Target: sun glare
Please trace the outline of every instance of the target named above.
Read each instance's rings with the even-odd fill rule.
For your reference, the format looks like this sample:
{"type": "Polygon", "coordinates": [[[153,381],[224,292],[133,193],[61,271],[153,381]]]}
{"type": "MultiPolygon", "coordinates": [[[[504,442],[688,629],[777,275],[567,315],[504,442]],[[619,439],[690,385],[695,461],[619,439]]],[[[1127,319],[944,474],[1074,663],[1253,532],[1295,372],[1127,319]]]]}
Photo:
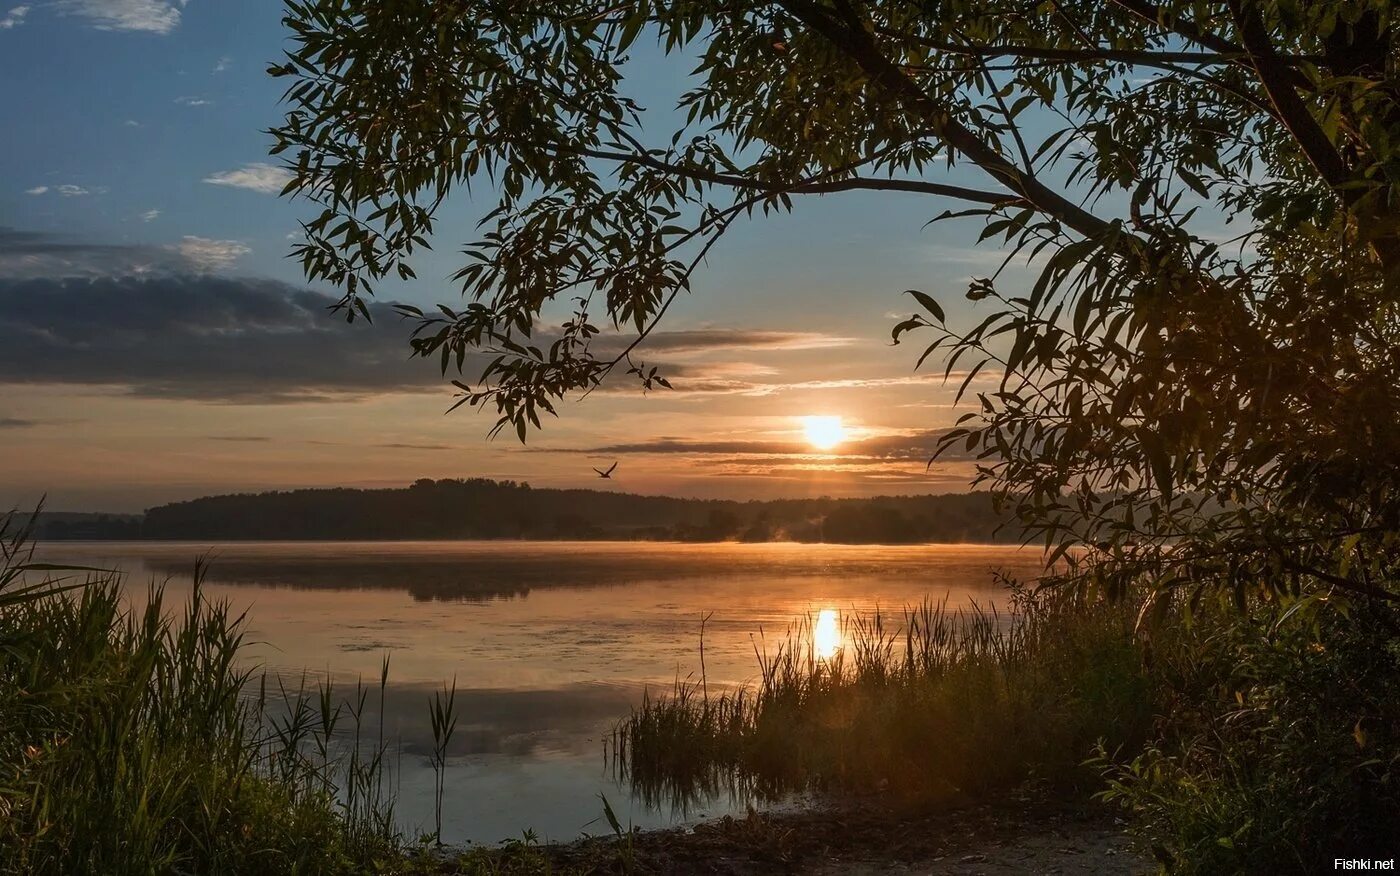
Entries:
{"type": "Polygon", "coordinates": [[[817,658],[823,660],[830,660],[841,647],[841,633],[838,612],[833,609],[821,609],[818,614],[816,622],[813,628],[813,649],[817,658]]]}
{"type": "Polygon", "coordinates": [[[821,450],[830,450],[844,441],[847,436],[840,416],[807,416],[802,418],[803,431],[806,439],[814,448],[821,450]]]}

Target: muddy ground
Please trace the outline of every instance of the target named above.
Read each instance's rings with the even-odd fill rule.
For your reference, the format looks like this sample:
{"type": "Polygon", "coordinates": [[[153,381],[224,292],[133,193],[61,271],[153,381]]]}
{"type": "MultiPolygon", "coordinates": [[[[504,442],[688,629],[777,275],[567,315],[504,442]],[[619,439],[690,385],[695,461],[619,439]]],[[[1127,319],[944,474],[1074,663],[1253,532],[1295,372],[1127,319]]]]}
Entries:
{"type": "Polygon", "coordinates": [[[874,803],[779,813],[750,812],[747,817],[715,819],[690,828],[637,833],[628,838],[598,838],[540,848],[555,872],[583,873],[710,874],[753,876],[760,874],[806,874],[810,876],[912,876],[916,874],[1036,874],[1138,876],[1156,871],[1152,861],[1132,849],[1113,810],[1091,804],[1069,805],[1042,798],[1022,797],[995,804],[929,811],[894,810],[874,803]]]}

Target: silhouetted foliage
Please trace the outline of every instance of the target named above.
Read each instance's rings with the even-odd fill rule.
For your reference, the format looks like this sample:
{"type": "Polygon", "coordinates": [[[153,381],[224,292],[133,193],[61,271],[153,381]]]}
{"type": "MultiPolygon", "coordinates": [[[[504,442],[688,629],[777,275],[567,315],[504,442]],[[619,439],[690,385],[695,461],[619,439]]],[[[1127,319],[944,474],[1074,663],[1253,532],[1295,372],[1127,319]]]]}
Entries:
{"type": "Polygon", "coordinates": [[[36,515],[33,536],[38,540],[113,540],[141,538],[142,529],[142,515],[69,512],[41,512],[36,515]]]}
{"type": "Polygon", "coordinates": [[[1136,583],[1193,594],[1397,598],[1390,590],[1400,539],[1400,227],[1394,220],[1400,111],[1389,0],[1301,4],[1271,0],[1058,3],[808,0],[715,4],[708,0],[383,4],[352,0],[288,0],[291,52],[271,73],[289,78],[286,121],[272,132],[294,175],[286,190],[324,205],[295,251],[308,277],[339,285],[350,317],[384,277],[413,278],[412,257],[434,234],[436,210],[459,188],[496,199],[455,278],[467,303],[430,313],[403,308],[417,324],[412,349],[447,371],[486,365],[458,402],[492,408],[522,439],[559,400],[625,370],[651,390],[665,380],[637,360],[646,337],[734,222],[790,208],[798,197],[864,190],[951,200],[992,239],[1040,273],[1027,288],[1007,289],[1000,270],[972,281],[966,296],[995,306],[972,330],[950,329],[935,298],[913,290],[920,311],[893,330],[939,334],[918,361],[938,361],[978,403],[943,444],[980,455],[984,480],[1059,557],[1082,548],[1069,579],[1117,594],[1136,583]],[[628,50],[643,38],[692,71],[674,114],[649,112],[629,95],[628,50]],[[599,338],[608,325],[632,338],[599,338]]]}
{"type": "MultiPolygon", "coordinates": [[[[433,313],[402,309],[417,325],[412,348],[447,371],[486,362],[474,384],[457,381],[461,403],[489,408],[522,439],[562,397],[592,389],[620,369],[651,390],[665,382],[637,359],[646,339],[716,244],[737,221],[792,209],[796,198],[856,190],[913,193],[961,204],[936,219],[973,219],[1005,249],[1001,267],[971,281],[965,296],[987,308],[971,328],[951,326],[934,296],[911,289],[919,311],[893,328],[894,341],[933,333],[917,362],[939,363],[972,407],[941,445],[977,457],[978,477],[1066,570],[1051,580],[1110,598],[1150,589],[1144,620],[1201,611],[1214,600],[1290,623],[1338,624],[1366,639],[1355,653],[1396,649],[1391,607],[1400,597],[1400,90],[1392,0],[1129,0],[1029,4],[1013,0],[780,0],[740,3],[583,0],[414,4],[289,0],[293,47],[274,75],[290,77],[286,121],[273,132],[295,176],[286,189],[324,205],[296,252],[308,277],[337,284],[352,316],[384,276],[413,277],[409,261],[434,231],[435,212],[455,188],[489,189],[497,197],[455,278],[467,303],[433,313]],[[644,37],[692,72],[675,112],[663,107],[661,121],[628,95],[628,49],[644,37]],[[1004,274],[1013,260],[1029,263],[1036,277],[1014,289],[1004,274]],[[1321,607],[1374,615],[1353,628],[1321,607]],[[568,301],[572,311],[557,331],[545,327],[568,301]],[[605,326],[630,336],[598,343],[605,326]]],[[[1395,740],[1374,753],[1300,744],[1293,727],[1277,727],[1220,772],[1185,770],[1182,811],[1210,809],[1214,794],[1262,788],[1278,824],[1314,844],[1353,796],[1329,793],[1316,807],[1283,798],[1311,793],[1290,780],[1299,757],[1337,766],[1394,814],[1395,740]],[[1262,779],[1255,786],[1221,774],[1237,768],[1262,779]]],[[[844,510],[789,533],[901,528],[907,521],[844,510]]],[[[1329,637],[1305,632],[1285,664],[1310,670],[1329,637]]],[[[1187,841],[1173,867],[1210,870],[1210,857],[1187,841]]],[[[1322,713],[1264,703],[1257,714],[1267,722],[1322,713]]],[[[1220,705],[1243,691],[1222,686],[1205,726],[1239,717],[1220,705]]],[[[1268,641],[1241,616],[1242,654],[1268,641]]],[[[1362,706],[1325,713],[1333,733],[1362,706]]],[[[1167,736],[1168,757],[1190,757],[1192,745],[1167,736]]],[[[1204,835],[1204,846],[1227,849],[1231,836],[1204,835]]],[[[1246,844],[1237,859],[1263,862],[1246,844]]],[[[1395,666],[1375,670],[1389,686],[1395,666]]]]}

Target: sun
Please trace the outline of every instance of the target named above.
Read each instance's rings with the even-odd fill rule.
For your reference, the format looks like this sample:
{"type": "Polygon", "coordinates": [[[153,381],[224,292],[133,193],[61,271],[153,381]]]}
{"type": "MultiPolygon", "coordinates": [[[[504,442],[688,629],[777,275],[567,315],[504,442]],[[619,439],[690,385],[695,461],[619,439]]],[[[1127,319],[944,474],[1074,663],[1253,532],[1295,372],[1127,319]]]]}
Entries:
{"type": "Polygon", "coordinates": [[[821,450],[830,450],[844,441],[848,437],[840,416],[807,416],[802,418],[803,431],[806,439],[814,448],[821,450]]]}

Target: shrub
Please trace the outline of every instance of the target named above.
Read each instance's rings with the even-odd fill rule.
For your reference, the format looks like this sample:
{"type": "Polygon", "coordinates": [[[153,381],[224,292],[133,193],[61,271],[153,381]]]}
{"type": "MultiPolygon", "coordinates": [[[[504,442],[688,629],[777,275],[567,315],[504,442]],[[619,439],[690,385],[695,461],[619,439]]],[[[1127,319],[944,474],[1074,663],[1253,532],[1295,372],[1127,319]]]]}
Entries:
{"type": "Polygon", "coordinates": [[[1135,829],[1169,871],[1188,874],[1330,872],[1335,857],[1394,857],[1400,834],[1400,646],[1394,610],[1377,608],[1351,615],[1326,609],[1311,617],[1269,606],[1244,617],[1236,613],[1205,616],[1155,646],[1154,679],[1160,717],[1154,744],[1124,765],[1100,760],[1110,784],[1103,795],[1135,813],[1135,829]]]}

